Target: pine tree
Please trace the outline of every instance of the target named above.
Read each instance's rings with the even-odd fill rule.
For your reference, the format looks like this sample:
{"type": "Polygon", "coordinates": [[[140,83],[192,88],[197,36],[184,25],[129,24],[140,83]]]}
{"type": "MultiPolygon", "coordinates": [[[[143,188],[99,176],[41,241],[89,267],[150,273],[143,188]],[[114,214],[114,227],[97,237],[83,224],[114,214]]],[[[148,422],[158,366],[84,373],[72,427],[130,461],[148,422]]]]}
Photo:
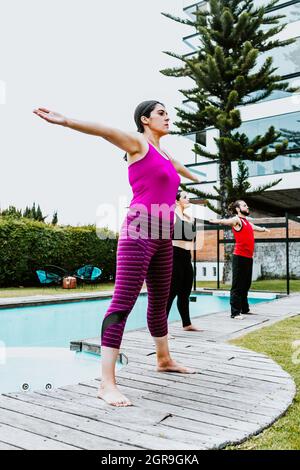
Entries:
{"type": "Polygon", "coordinates": [[[36,211],[35,202],[34,202],[32,207],[31,210],[31,218],[35,220],[36,220],[36,211]]]}
{"type": "MultiPolygon", "coordinates": [[[[281,133],[271,126],[264,135],[259,135],[250,140],[245,133],[236,131],[242,125],[240,107],[256,103],[268,97],[275,90],[295,91],[282,81],[282,77],[273,73],[277,70],[273,65],[273,58],[269,55],[258,68],[257,59],[264,53],[268,53],[274,49],[291,44],[294,40],[280,40],[274,37],[287,26],[279,23],[285,16],[267,13],[269,9],[277,4],[279,0],[274,0],[264,6],[254,7],[254,0],[209,0],[209,11],[196,10],[194,20],[178,18],[166,13],[162,15],[194,28],[199,35],[199,47],[195,54],[186,56],[170,52],[165,53],[182,61],[183,66],[161,70],[164,75],[174,77],[190,77],[195,83],[194,87],[188,90],[180,90],[184,97],[194,104],[197,109],[193,113],[181,108],[176,108],[178,120],[175,124],[180,130],[176,133],[182,135],[202,131],[209,127],[215,127],[219,132],[219,137],[215,139],[217,152],[211,153],[196,143],[193,150],[198,155],[219,163],[219,188],[214,187],[216,194],[199,191],[194,193],[208,200],[209,207],[224,217],[228,216],[228,206],[233,196],[241,199],[245,194],[243,170],[241,165],[237,183],[233,181],[231,163],[235,161],[243,162],[248,160],[258,162],[269,161],[284,153],[288,145],[288,140],[281,137],[281,133]]],[[[275,185],[278,181],[256,189],[255,194],[275,185]]],[[[225,263],[229,260],[230,247],[225,244],[225,263]]],[[[224,238],[230,238],[229,231],[225,230],[224,238]]]]}
{"type": "Polygon", "coordinates": [[[35,219],[35,220],[40,221],[44,221],[44,220],[40,206],[39,204],[36,210],[35,219]]]}
{"type": "Polygon", "coordinates": [[[56,210],[53,215],[52,222],[51,221],[52,225],[57,225],[58,221],[58,217],[57,212],[56,210]]]}
{"type": "MultiPolygon", "coordinates": [[[[248,179],[249,177],[249,168],[243,160],[238,160],[238,169],[237,176],[234,180],[227,179],[225,182],[226,188],[228,195],[228,203],[235,201],[239,199],[243,200],[255,195],[260,194],[264,191],[278,184],[283,179],[281,178],[276,180],[265,185],[254,188],[253,189],[248,179]]],[[[222,217],[222,212],[220,208],[218,208],[210,203],[209,198],[220,203],[222,199],[221,189],[214,185],[213,188],[217,194],[211,194],[198,190],[195,188],[190,188],[182,183],[181,186],[185,191],[190,192],[205,200],[205,205],[222,217]]]]}
{"type": "Polygon", "coordinates": [[[34,202],[31,208],[27,206],[23,212],[23,217],[24,217],[39,221],[44,222],[47,217],[48,216],[44,216],[41,210],[40,205],[36,206],[35,202],[34,202]]]}
{"type": "Polygon", "coordinates": [[[20,219],[22,216],[22,211],[18,209],[14,206],[9,206],[8,208],[2,211],[0,215],[3,217],[10,217],[16,219],[20,219]]]}
{"type": "Polygon", "coordinates": [[[23,217],[28,218],[32,218],[31,210],[27,205],[25,209],[23,212],[23,217]]]}
{"type": "MultiPolygon", "coordinates": [[[[288,140],[290,145],[289,144],[289,148],[293,149],[299,149],[300,145],[300,131],[295,131],[283,128],[282,127],[281,132],[282,136],[288,140]]],[[[300,121],[296,121],[299,122],[300,124],[300,121]]]]}

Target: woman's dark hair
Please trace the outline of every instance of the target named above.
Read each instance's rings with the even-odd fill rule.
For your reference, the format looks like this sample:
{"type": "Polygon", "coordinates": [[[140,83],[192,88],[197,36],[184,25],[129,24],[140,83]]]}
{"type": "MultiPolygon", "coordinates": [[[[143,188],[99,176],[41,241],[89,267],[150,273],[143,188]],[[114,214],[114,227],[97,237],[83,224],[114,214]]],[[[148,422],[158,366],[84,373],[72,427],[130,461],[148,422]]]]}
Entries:
{"type": "MultiPolygon", "coordinates": [[[[179,189],[176,195],[176,201],[178,202],[180,199],[182,193],[186,191],[182,189],[180,191],[179,189]]],[[[189,219],[189,220],[193,222],[196,219],[193,219],[193,217],[187,214],[185,214],[185,217],[189,219]]]]}
{"type": "MultiPolygon", "coordinates": [[[[144,116],[148,118],[149,118],[151,113],[155,108],[157,104],[162,104],[160,105],[165,106],[161,102],[153,100],[147,100],[149,101],[144,101],[139,104],[136,108],[134,114],[134,119],[137,126],[137,132],[143,133],[144,131],[144,127],[141,121],[141,117],[144,116]]],[[[124,158],[125,161],[127,161],[127,153],[125,153],[124,158]]]]}
{"type": "Polygon", "coordinates": [[[176,201],[179,201],[181,196],[182,190],[181,190],[177,192],[176,197],[176,201]]]}
{"type": "Polygon", "coordinates": [[[233,215],[236,215],[237,213],[236,209],[240,207],[240,202],[241,204],[242,200],[237,200],[233,202],[228,206],[228,208],[229,212],[233,215]]]}

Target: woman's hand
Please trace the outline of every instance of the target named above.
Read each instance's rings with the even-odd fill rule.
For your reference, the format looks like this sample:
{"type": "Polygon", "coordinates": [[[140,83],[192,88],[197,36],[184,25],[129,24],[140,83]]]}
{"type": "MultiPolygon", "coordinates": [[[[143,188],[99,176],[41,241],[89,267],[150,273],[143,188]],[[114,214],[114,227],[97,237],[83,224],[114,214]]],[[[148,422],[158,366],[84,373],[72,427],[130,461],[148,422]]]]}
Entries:
{"type": "Polygon", "coordinates": [[[59,125],[65,126],[67,125],[67,121],[66,117],[60,114],[53,111],[51,111],[45,108],[38,108],[33,110],[33,112],[40,117],[48,122],[59,125]]]}

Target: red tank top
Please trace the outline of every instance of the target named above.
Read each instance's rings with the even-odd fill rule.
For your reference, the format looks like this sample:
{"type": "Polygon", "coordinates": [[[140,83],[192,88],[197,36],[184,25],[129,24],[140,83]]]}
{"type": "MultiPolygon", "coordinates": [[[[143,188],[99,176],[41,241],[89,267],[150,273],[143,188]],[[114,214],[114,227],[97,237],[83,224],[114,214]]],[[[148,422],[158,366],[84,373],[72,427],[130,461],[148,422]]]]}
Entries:
{"type": "Polygon", "coordinates": [[[252,226],[248,220],[244,218],[240,218],[242,224],[242,228],[238,231],[232,227],[232,230],[234,234],[235,242],[234,254],[237,255],[249,258],[253,258],[255,240],[254,242],[254,231],[252,226]]]}

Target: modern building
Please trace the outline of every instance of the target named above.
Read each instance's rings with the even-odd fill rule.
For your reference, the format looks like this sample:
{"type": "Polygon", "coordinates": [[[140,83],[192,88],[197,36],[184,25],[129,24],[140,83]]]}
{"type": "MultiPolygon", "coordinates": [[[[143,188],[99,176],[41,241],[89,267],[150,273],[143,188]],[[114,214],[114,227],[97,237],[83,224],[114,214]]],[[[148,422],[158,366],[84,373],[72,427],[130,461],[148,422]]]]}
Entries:
{"type": "MultiPolygon", "coordinates": [[[[290,141],[289,146],[284,155],[280,156],[269,162],[247,162],[252,187],[260,186],[280,178],[283,179],[280,183],[261,195],[254,197],[251,203],[257,210],[257,215],[283,215],[286,210],[300,216],[300,0],[285,1],[279,0],[278,4],[269,11],[275,14],[286,15],[284,22],[288,23],[285,29],[279,34],[280,39],[294,38],[295,42],[288,46],[274,50],[264,55],[273,55],[274,66],[278,67],[276,73],[282,76],[290,85],[299,89],[299,93],[292,93],[281,91],[276,91],[262,102],[242,107],[241,114],[243,123],[241,129],[250,137],[263,133],[272,125],[278,130],[283,129],[299,133],[297,137],[290,141]]],[[[213,186],[218,184],[218,163],[195,155],[194,160],[187,164],[192,169],[205,174],[207,182],[197,186],[200,189],[209,192],[213,191],[213,186]]],[[[193,141],[203,145],[206,150],[214,152],[216,148],[214,138],[218,136],[218,131],[213,128],[209,128],[204,131],[189,136],[193,141]]],[[[193,0],[183,0],[183,10],[186,17],[194,18],[193,12],[197,9],[209,9],[208,1],[191,2],[193,0]]],[[[192,33],[183,38],[184,54],[192,56],[197,49],[199,38],[198,33],[192,33]]],[[[200,271],[204,273],[209,271],[215,272],[212,258],[207,258],[207,266],[201,262],[200,271]]],[[[255,0],[255,5],[268,4],[269,0],[255,0]]],[[[189,110],[193,109],[193,104],[186,101],[182,102],[189,110]]],[[[237,171],[237,164],[233,162],[232,167],[233,177],[237,171]]],[[[263,62],[264,56],[258,60],[257,68],[263,62]]],[[[207,208],[206,216],[209,217],[213,214],[207,208]]],[[[300,244],[297,244],[297,250],[300,250],[300,244]]]]}

